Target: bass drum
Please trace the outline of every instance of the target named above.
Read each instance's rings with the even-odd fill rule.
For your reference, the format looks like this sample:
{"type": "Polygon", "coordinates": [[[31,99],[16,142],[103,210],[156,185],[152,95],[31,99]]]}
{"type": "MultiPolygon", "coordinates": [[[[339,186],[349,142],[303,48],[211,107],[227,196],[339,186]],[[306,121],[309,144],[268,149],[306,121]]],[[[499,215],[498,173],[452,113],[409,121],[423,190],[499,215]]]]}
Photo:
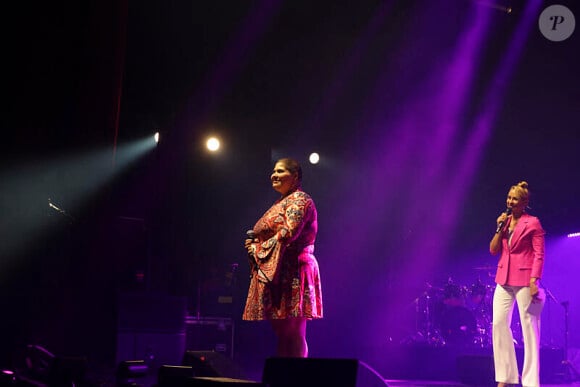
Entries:
{"type": "Polygon", "coordinates": [[[472,312],[468,308],[461,306],[452,306],[446,305],[441,312],[439,325],[441,334],[445,341],[446,345],[453,346],[468,347],[474,345],[476,336],[478,331],[476,319],[472,312]]]}

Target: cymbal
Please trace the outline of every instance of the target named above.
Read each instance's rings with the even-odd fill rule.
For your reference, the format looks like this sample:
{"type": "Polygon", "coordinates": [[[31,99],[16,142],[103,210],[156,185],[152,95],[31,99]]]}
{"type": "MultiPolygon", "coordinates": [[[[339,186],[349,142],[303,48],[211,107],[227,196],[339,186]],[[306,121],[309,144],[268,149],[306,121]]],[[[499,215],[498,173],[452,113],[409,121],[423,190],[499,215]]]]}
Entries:
{"type": "Polygon", "coordinates": [[[474,267],[475,270],[480,270],[491,271],[496,269],[498,267],[494,266],[480,266],[478,267],[474,267]]]}
{"type": "Polygon", "coordinates": [[[445,289],[438,287],[434,286],[428,282],[425,282],[425,288],[429,290],[442,291],[445,289]]]}

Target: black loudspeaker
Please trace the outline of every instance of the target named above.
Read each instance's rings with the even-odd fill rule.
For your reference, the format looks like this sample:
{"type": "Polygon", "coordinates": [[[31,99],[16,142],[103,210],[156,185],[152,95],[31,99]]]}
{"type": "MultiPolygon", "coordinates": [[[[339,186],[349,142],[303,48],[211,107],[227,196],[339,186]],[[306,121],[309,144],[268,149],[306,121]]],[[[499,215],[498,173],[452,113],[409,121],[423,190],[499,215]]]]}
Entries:
{"type": "Polygon", "coordinates": [[[496,386],[493,356],[489,355],[465,355],[457,357],[457,368],[459,379],[462,383],[471,386],[496,386]]]}
{"type": "Polygon", "coordinates": [[[248,380],[227,378],[215,377],[195,377],[188,380],[188,383],[186,387],[218,387],[239,386],[266,387],[266,385],[262,383],[248,380]]]}
{"type": "MultiPolygon", "coordinates": [[[[189,366],[175,366],[163,365],[159,370],[157,387],[179,387],[210,386],[219,386],[223,387],[228,386],[235,386],[251,384],[255,386],[263,386],[263,384],[258,382],[248,380],[223,377],[204,377],[196,376],[193,367],[189,366]]],[[[214,370],[211,370],[211,373],[218,373],[214,370]]]]}
{"type": "Polygon", "coordinates": [[[193,367],[194,377],[221,377],[237,379],[243,379],[244,377],[241,367],[234,363],[232,359],[219,352],[213,351],[186,351],[183,358],[182,365],[193,367]]]}
{"type": "Polygon", "coordinates": [[[186,386],[190,378],[194,377],[194,372],[193,367],[189,366],[184,366],[162,365],[159,369],[157,383],[157,387],[175,387],[186,386]]]}
{"type": "Polygon", "coordinates": [[[340,387],[356,387],[357,383],[357,374],[359,366],[359,361],[354,359],[308,358],[283,358],[279,357],[266,359],[263,374],[262,382],[268,386],[273,387],[323,387],[327,386],[340,387]]]}

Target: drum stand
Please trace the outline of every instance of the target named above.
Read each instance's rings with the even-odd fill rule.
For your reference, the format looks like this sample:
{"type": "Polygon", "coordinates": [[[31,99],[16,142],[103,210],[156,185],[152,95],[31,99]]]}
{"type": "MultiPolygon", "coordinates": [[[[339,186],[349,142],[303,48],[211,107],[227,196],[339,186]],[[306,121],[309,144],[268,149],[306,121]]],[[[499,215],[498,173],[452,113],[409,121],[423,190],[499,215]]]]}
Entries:
{"type": "Polygon", "coordinates": [[[432,304],[431,290],[436,289],[428,283],[426,285],[427,289],[418,297],[414,300],[415,308],[415,329],[416,329],[413,341],[423,342],[424,343],[431,346],[441,346],[445,344],[445,342],[440,333],[435,326],[433,312],[431,308],[432,304]]]}
{"type": "Polygon", "coordinates": [[[552,293],[549,289],[544,286],[547,295],[556,303],[561,305],[564,309],[564,359],[561,363],[565,368],[564,373],[566,383],[567,382],[574,382],[580,380],[580,373],[576,369],[572,363],[568,359],[568,347],[569,325],[569,301],[559,302],[552,293]]]}

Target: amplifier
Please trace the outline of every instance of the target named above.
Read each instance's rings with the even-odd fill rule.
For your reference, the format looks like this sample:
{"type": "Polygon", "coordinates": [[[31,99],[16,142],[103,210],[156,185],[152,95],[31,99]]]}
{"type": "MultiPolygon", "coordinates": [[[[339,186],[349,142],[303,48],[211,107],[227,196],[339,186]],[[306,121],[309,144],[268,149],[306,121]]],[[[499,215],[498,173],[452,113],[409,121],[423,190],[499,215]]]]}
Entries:
{"type": "Polygon", "coordinates": [[[234,324],[233,319],[222,317],[208,317],[186,316],[186,350],[211,351],[219,352],[233,359],[234,353],[234,324]]]}

